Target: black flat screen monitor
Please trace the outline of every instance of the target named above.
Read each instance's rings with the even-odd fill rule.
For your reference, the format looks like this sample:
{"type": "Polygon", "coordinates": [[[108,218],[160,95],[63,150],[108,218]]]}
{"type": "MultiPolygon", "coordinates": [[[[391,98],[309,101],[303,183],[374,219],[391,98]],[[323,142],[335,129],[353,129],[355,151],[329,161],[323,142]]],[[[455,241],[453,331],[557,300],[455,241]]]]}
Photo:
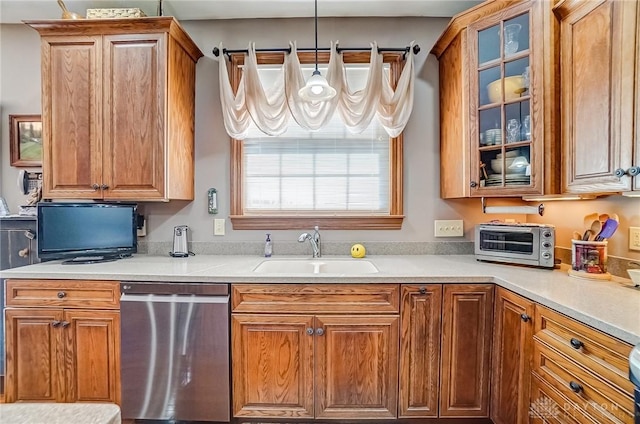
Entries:
{"type": "Polygon", "coordinates": [[[37,236],[38,256],[41,260],[67,259],[66,263],[89,263],[113,260],[130,256],[137,251],[137,203],[76,203],[54,202],[39,202],[37,208],[37,216],[38,230],[37,236]]]}

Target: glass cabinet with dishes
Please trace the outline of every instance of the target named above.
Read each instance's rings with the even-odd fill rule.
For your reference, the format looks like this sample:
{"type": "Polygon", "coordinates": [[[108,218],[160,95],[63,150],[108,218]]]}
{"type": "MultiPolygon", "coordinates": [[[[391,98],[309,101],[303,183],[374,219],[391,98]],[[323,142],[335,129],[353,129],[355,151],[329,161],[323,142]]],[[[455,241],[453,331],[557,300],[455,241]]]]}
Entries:
{"type": "Polygon", "coordinates": [[[441,120],[441,198],[471,197],[520,196],[550,194],[557,190],[559,176],[554,151],[558,138],[555,125],[557,113],[553,111],[555,83],[554,72],[557,64],[555,47],[547,42],[553,32],[549,2],[532,1],[501,2],[487,2],[465,14],[456,16],[432,51],[440,60],[441,120]],[[454,155],[465,157],[466,168],[460,177],[460,170],[452,169],[454,155]]]}
{"type": "Polygon", "coordinates": [[[519,7],[508,15],[502,15],[470,26],[471,55],[469,62],[471,71],[475,73],[470,79],[470,107],[471,121],[477,124],[471,128],[470,140],[474,141],[470,156],[472,164],[477,164],[477,173],[471,172],[471,187],[479,192],[508,191],[525,192],[535,188],[536,179],[531,176],[537,171],[534,163],[536,142],[532,129],[540,117],[532,113],[532,98],[535,91],[532,85],[536,70],[532,68],[532,13],[530,8],[519,7]]]}

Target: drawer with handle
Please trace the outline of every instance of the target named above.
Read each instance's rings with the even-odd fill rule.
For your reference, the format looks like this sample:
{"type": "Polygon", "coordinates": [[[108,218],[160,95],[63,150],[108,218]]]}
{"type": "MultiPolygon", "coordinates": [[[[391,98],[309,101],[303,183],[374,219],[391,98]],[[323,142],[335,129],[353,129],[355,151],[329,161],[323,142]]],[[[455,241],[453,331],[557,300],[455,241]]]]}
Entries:
{"type": "Polygon", "coordinates": [[[534,354],[532,371],[550,386],[554,388],[565,397],[576,407],[584,411],[598,423],[606,424],[634,424],[633,409],[633,400],[630,392],[624,392],[600,377],[596,376],[567,358],[560,353],[536,340],[534,344],[534,354]]]}
{"type": "Polygon", "coordinates": [[[563,315],[542,306],[536,304],[536,314],[537,318],[534,330],[534,338],[552,347],[582,366],[616,386],[625,393],[632,393],[633,388],[629,379],[629,370],[628,359],[632,346],[600,332],[563,315]]]}
{"type": "Polygon", "coordinates": [[[571,402],[559,392],[534,373],[532,377],[531,390],[531,403],[529,411],[529,415],[531,419],[530,424],[540,424],[544,423],[555,424],[599,424],[576,404],[571,402]]]}
{"type": "Polygon", "coordinates": [[[43,280],[11,279],[6,281],[6,305],[12,307],[19,307],[30,306],[43,307],[50,306],[70,308],[95,308],[118,309],[120,296],[119,287],[119,282],[111,281],[56,280],[43,280]]]}

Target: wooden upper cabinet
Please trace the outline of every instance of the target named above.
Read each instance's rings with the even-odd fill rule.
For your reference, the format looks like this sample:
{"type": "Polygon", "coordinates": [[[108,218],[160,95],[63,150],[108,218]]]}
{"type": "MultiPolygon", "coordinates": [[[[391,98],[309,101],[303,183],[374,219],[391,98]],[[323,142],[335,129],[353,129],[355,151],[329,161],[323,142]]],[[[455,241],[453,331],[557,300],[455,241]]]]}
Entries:
{"type": "Polygon", "coordinates": [[[492,370],[491,417],[494,424],[524,424],[529,422],[529,397],[531,378],[531,369],[530,364],[533,339],[533,327],[534,303],[511,292],[502,288],[497,288],[495,298],[494,311],[492,370]]]}
{"type": "Polygon", "coordinates": [[[563,191],[570,193],[593,193],[631,190],[634,185],[637,189],[639,176],[634,178],[630,175],[640,173],[637,132],[634,136],[634,102],[638,102],[638,86],[634,87],[634,69],[637,65],[636,52],[638,25],[638,1],[599,0],[586,2],[571,0],[559,1],[554,10],[560,22],[561,87],[563,156],[564,160],[563,191]]]}
{"type": "Polygon", "coordinates": [[[202,53],[176,21],[171,16],[139,19],[63,21],[29,21],[25,23],[40,32],[42,41],[43,198],[78,198],[116,200],[192,200],[194,195],[195,66],[202,53]]]}
{"type": "Polygon", "coordinates": [[[559,176],[556,155],[557,137],[554,95],[555,91],[556,51],[549,40],[554,30],[550,2],[530,1],[486,2],[455,17],[432,51],[439,59],[440,69],[441,157],[441,198],[556,194],[559,188],[559,176]]]}

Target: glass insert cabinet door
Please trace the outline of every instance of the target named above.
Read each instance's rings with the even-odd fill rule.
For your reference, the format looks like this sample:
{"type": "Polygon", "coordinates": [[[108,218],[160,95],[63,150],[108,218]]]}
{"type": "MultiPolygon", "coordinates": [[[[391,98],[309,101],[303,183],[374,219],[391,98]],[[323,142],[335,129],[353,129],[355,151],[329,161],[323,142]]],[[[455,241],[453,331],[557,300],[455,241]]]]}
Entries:
{"type": "Polygon", "coordinates": [[[510,9],[508,13],[486,19],[469,27],[470,52],[470,129],[471,191],[479,195],[495,194],[509,195],[532,193],[535,168],[532,162],[536,157],[535,152],[533,105],[532,66],[531,25],[532,14],[529,8],[519,7],[510,9]]]}

